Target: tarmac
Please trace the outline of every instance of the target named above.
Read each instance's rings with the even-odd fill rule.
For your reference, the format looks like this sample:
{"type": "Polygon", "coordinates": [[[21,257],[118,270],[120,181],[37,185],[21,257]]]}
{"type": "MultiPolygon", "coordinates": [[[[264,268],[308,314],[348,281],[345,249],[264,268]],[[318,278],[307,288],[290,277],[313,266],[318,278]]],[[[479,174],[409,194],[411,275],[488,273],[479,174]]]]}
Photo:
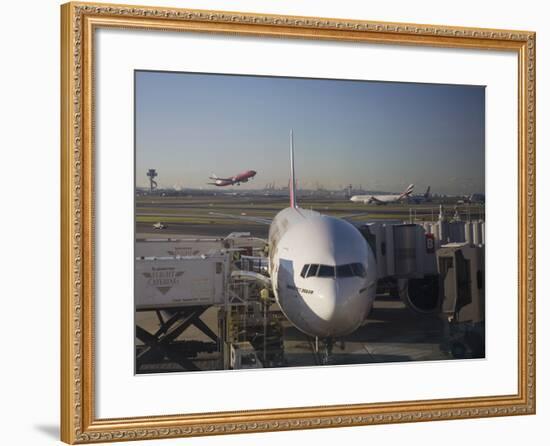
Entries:
{"type": "MultiPolygon", "coordinates": [[[[447,360],[453,359],[446,347],[446,322],[437,316],[422,315],[414,312],[397,298],[382,295],[377,297],[366,323],[353,333],[345,337],[336,339],[328,365],[338,365],[422,361],[447,360]]],[[[313,339],[299,331],[288,322],[284,322],[283,340],[284,344],[284,367],[307,367],[319,365],[319,356],[315,353],[313,339]]],[[[202,353],[192,361],[202,370],[220,370],[220,353],[202,353]]],[[[158,319],[154,312],[137,312],[136,323],[151,333],[159,329],[158,319]]],[[[148,364],[139,373],[172,372],[184,370],[177,364],[164,362],[160,364],[148,364]]],[[[217,308],[212,307],[203,314],[202,319],[212,331],[217,332],[217,308]]],[[[185,331],[184,340],[211,341],[208,337],[193,326],[185,331]]]]}

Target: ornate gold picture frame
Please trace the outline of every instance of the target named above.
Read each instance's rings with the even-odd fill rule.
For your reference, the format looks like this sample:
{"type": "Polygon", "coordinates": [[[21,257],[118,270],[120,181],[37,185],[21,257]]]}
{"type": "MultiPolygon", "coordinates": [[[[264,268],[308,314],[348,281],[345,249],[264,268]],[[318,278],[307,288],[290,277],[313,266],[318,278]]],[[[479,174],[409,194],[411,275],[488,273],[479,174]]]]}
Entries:
{"type": "Polygon", "coordinates": [[[69,444],[196,436],[424,421],[535,414],[535,33],[531,32],[301,17],[84,3],[65,3],[61,9],[61,223],[61,439],[69,444]],[[94,251],[95,247],[94,222],[94,137],[94,78],[95,32],[102,28],[136,29],[190,33],[221,33],[227,35],[341,41],[350,42],[501,51],[516,54],[518,64],[518,133],[517,146],[518,166],[518,288],[509,292],[517,294],[518,318],[517,394],[478,397],[286,408],[164,415],[150,414],[146,417],[98,418],[95,413],[96,392],[95,355],[94,251]]]}

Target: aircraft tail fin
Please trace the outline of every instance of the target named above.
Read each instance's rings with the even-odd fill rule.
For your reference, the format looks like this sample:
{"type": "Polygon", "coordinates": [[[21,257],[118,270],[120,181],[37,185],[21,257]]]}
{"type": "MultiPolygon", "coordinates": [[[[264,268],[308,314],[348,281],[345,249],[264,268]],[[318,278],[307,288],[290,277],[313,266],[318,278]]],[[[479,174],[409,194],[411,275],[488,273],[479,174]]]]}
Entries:
{"type": "Polygon", "coordinates": [[[428,186],[428,187],[424,195],[424,199],[425,197],[426,199],[430,197],[431,195],[431,191],[430,193],[431,186],[428,186]]]}
{"type": "Polygon", "coordinates": [[[219,178],[215,173],[212,173],[209,178],[212,179],[214,179],[215,180],[219,178]]]}
{"type": "Polygon", "coordinates": [[[410,184],[405,190],[399,197],[399,199],[407,197],[411,195],[414,189],[414,184],[410,184]]]}
{"type": "Polygon", "coordinates": [[[296,183],[295,179],[294,160],[294,152],[293,133],[293,129],[290,132],[290,178],[289,187],[290,203],[290,207],[294,208],[298,208],[296,197],[296,183]]]}

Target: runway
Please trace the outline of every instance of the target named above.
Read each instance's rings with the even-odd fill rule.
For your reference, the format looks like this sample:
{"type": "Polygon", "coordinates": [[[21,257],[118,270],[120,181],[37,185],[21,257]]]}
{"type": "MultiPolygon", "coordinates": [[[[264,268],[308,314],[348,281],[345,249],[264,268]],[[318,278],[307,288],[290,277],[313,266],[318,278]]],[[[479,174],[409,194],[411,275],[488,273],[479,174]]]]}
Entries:
{"type": "MultiPolygon", "coordinates": [[[[200,196],[180,196],[176,197],[148,196],[136,198],[136,238],[142,238],[147,234],[155,234],[162,237],[167,236],[196,234],[203,236],[224,237],[232,232],[249,232],[254,236],[265,238],[268,232],[268,226],[213,214],[220,214],[271,219],[281,210],[288,206],[288,198],[257,195],[202,195],[200,196]],[[154,230],[153,225],[158,222],[164,223],[165,229],[154,230]]],[[[345,198],[300,197],[299,203],[302,208],[315,210],[324,214],[340,217],[344,216],[351,222],[359,223],[376,220],[395,220],[416,222],[437,219],[439,212],[439,202],[420,204],[409,204],[369,205],[351,202],[345,198]]],[[[480,205],[458,205],[448,203],[444,208],[447,215],[451,216],[457,212],[465,219],[475,219],[484,216],[484,208],[480,205]]]]}

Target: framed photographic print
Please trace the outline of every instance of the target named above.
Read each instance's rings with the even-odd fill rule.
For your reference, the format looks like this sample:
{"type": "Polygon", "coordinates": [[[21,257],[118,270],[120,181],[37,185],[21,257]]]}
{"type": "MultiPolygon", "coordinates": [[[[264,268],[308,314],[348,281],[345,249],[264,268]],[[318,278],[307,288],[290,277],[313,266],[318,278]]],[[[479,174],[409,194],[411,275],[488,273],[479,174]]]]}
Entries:
{"type": "Polygon", "coordinates": [[[62,440],[69,444],[529,414],[535,413],[535,40],[534,32],[467,28],[84,3],[62,5],[62,396],[62,440]]]}

